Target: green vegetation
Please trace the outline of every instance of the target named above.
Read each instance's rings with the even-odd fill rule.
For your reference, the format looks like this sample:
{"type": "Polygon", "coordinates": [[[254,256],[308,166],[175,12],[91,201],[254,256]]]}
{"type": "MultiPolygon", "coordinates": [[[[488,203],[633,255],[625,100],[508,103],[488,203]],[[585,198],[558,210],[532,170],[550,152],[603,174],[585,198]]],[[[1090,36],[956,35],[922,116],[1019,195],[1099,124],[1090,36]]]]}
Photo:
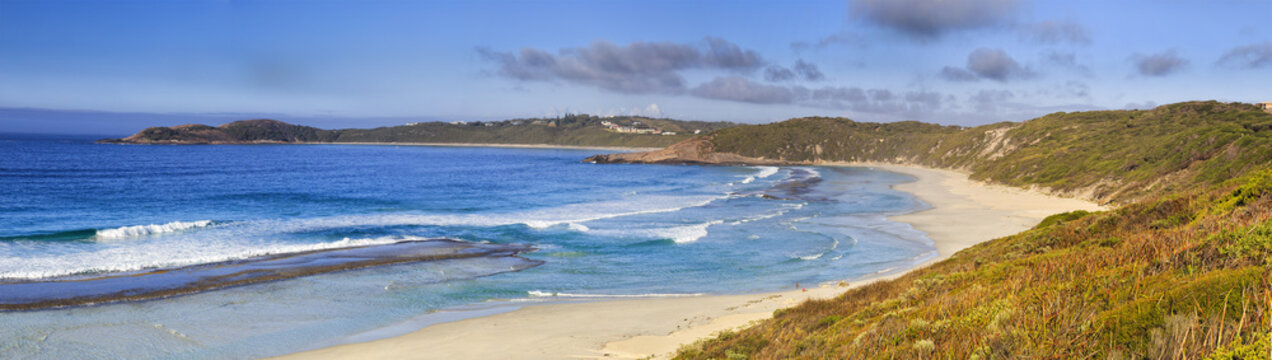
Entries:
{"type": "Polygon", "coordinates": [[[429,122],[382,128],[326,130],[305,126],[294,125],[272,120],[250,120],[233,122],[216,127],[201,125],[190,125],[148,128],[128,138],[102,140],[109,143],[135,143],[168,144],[338,142],[381,142],[525,144],[588,146],[663,147],[692,137],[695,130],[709,132],[736,125],[731,123],[684,121],[638,117],[616,117],[604,118],[587,115],[567,115],[562,117],[537,119],[518,119],[489,122],[461,122],[451,123],[429,122]],[[603,121],[624,125],[640,123],[642,127],[677,133],[673,135],[636,134],[612,132],[602,125],[603,121]]]}
{"type": "Polygon", "coordinates": [[[777,124],[724,129],[713,137],[719,151],[798,161],[874,161],[969,169],[974,177],[1021,186],[1040,186],[1069,191],[1087,188],[1089,196],[1122,203],[1116,210],[1097,212],[1077,211],[1050,216],[1029,231],[975,245],[947,259],[894,280],[853,289],[834,299],[810,302],[776,312],[770,321],[681,349],[678,359],[895,358],[1004,359],[1016,358],[1149,359],[1267,359],[1272,352],[1272,229],[1272,116],[1246,105],[1204,102],[1168,105],[1153,110],[1055,114],[1018,124],[1002,123],[967,129],[913,123],[867,124],[840,119],[808,118],[777,124]]]}
{"type": "Polygon", "coordinates": [[[1021,123],[1000,123],[968,128],[909,122],[882,124],[857,122],[840,118],[798,118],[774,124],[728,128],[712,135],[716,151],[763,158],[805,162],[838,161],[872,161],[971,170],[973,178],[1024,187],[1037,187],[1099,200],[1126,203],[1154,193],[1172,192],[1197,186],[1212,186],[1272,162],[1272,115],[1252,105],[1210,102],[1175,103],[1144,111],[1098,111],[1074,113],[1057,113],[1021,123]]]}
{"type": "Polygon", "coordinates": [[[1192,190],[1157,201],[1138,202],[1110,211],[1086,214],[1068,213],[1048,218],[1049,222],[1023,233],[979,244],[935,265],[911,273],[899,279],[851,290],[835,299],[810,302],[775,314],[775,318],[755,327],[682,350],[679,358],[840,358],[849,353],[874,358],[921,358],[937,354],[941,358],[1166,358],[1267,359],[1272,282],[1272,190],[1250,193],[1250,185],[1272,175],[1272,170],[1262,170],[1209,191],[1192,190]],[[1169,226],[1153,226],[1159,219],[1185,218],[1194,220],[1169,226]],[[1240,205],[1224,207],[1235,196],[1252,199],[1240,205]]]}

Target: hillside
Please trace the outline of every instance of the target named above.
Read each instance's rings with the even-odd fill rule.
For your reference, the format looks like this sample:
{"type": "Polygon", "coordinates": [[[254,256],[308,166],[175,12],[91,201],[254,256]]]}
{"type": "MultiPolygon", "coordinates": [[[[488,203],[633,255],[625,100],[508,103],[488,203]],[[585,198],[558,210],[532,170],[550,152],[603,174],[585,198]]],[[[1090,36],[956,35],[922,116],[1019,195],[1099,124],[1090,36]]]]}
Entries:
{"type": "Polygon", "coordinates": [[[856,289],[830,300],[811,302],[774,313],[774,318],[742,331],[726,333],[680,350],[678,359],[897,358],[1004,359],[1018,358],[1169,359],[1267,359],[1272,325],[1272,116],[1250,105],[1190,101],[1145,111],[1100,111],[1053,114],[1021,123],[1002,123],[966,128],[908,122],[887,124],[863,123],[837,118],[801,118],[774,124],[729,128],[655,152],[594,156],[588,161],[649,163],[810,164],[837,162],[883,162],[965,170],[975,179],[1039,189],[1121,205],[1114,211],[1056,214],[1025,233],[988,241],[897,279],[856,289]]]}
{"type": "Polygon", "coordinates": [[[531,144],[591,146],[662,147],[690,138],[694,131],[709,132],[736,125],[731,123],[688,121],[634,117],[619,117],[603,118],[585,115],[568,115],[563,117],[544,119],[518,119],[489,122],[428,122],[370,129],[349,129],[327,130],[264,119],[237,121],[215,127],[195,124],[170,127],[151,127],[123,139],[103,139],[102,143],[152,144],[209,144],[366,143],[474,143],[497,144],[531,144]],[[659,134],[622,133],[609,128],[606,123],[627,128],[658,130],[659,134]]]}
{"type": "MultiPolygon", "coordinates": [[[[1099,111],[1053,114],[1020,123],[999,123],[970,128],[907,122],[881,124],[857,122],[841,118],[799,118],[772,124],[731,127],[694,140],[713,154],[735,154],[754,162],[809,163],[846,162],[882,162],[964,170],[974,179],[1030,188],[1103,202],[1128,203],[1154,193],[1169,192],[1205,185],[1212,186],[1272,162],[1272,115],[1248,104],[1228,104],[1213,102],[1177,103],[1143,111],[1099,111]]],[[[628,154],[591,160],[602,162],[631,162],[637,154],[628,154]]],[[[709,162],[696,159],[663,159],[672,162],[709,162]]]]}
{"type": "Polygon", "coordinates": [[[1102,213],[1073,212],[1052,216],[1030,231],[976,245],[934,265],[910,273],[898,279],[851,290],[834,299],[810,302],[774,313],[774,318],[742,331],[721,336],[681,350],[678,359],[737,359],[844,358],[846,354],[861,354],[852,358],[931,358],[976,359],[1049,358],[1060,359],[1268,359],[1272,314],[1272,171],[1264,170],[1211,189],[1195,189],[1161,196],[1102,213]]]}

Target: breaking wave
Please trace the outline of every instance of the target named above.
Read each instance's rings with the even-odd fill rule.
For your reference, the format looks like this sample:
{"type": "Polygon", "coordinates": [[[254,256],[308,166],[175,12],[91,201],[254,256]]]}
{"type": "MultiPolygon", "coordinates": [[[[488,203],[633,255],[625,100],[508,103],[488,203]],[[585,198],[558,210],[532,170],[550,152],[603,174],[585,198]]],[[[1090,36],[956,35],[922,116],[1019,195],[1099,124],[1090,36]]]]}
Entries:
{"type": "Polygon", "coordinates": [[[185,243],[149,244],[142,246],[118,247],[94,252],[78,253],[52,257],[15,259],[0,257],[0,263],[16,263],[20,260],[24,265],[17,269],[0,269],[0,279],[21,280],[31,280],[101,273],[135,271],[154,268],[171,267],[238,260],[261,256],[350,247],[388,244],[409,240],[428,240],[422,237],[405,236],[352,239],[348,238],[337,241],[307,244],[279,244],[268,246],[251,246],[243,244],[215,243],[189,244],[185,243]]]}
{"type": "Polygon", "coordinates": [[[708,235],[709,234],[708,227],[724,223],[720,220],[716,220],[705,223],[683,226],[661,229],[654,231],[662,237],[669,238],[678,244],[689,243],[694,242],[708,235]]]}
{"type": "Polygon", "coordinates": [[[191,229],[211,226],[215,223],[210,220],[200,220],[187,222],[179,221],[175,221],[164,224],[155,224],[128,226],[110,229],[101,229],[96,231],[95,239],[102,240],[116,240],[168,233],[178,232],[191,229]]]}
{"type": "Polygon", "coordinates": [[[758,179],[766,178],[775,174],[780,170],[778,167],[766,166],[761,166],[759,167],[753,167],[759,170],[754,174],[747,177],[739,183],[748,184],[758,179]]]}

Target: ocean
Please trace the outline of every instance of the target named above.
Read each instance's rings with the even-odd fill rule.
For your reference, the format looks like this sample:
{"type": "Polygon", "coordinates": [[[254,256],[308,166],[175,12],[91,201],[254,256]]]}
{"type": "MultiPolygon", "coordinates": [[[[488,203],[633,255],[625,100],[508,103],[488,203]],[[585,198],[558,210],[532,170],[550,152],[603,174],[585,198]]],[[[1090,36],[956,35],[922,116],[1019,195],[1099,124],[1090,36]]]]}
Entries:
{"type": "Polygon", "coordinates": [[[429,255],[409,261],[225,286],[205,291],[177,291],[161,297],[0,312],[0,358],[256,358],[372,338],[383,329],[409,329],[410,320],[440,311],[484,311],[548,302],[766,292],[906,268],[935,257],[931,241],[908,225],[888,221],[885,216],[921,210],[926,204],[889,186],[914,180],[906,175],[853,167],[774,167],[587,164],[580,160],[603,150],[346,145],[143,146],[93,144],[94,138],[0,134],[0,305],[60,299],[132,288],[181,290],[233,265],[284,273],[290,269],[355,257],[347,248],[381,249],[379,256],[401,255],[393,246],[417,246],[412,251],[429,255]]]}

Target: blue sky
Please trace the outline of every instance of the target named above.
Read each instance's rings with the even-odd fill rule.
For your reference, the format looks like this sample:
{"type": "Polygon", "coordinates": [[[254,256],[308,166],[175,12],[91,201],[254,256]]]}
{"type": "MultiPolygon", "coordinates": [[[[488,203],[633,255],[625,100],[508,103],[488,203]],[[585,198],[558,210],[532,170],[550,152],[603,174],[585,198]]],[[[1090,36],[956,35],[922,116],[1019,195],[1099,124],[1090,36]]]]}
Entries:
{"type": "Polygon", "coordinates": [[[1272,100],[1272,1],[1147,0],[1103,1],[984,0],[856,0],[782,2],[726,1],[28,1],[0,0],[0,132],[131,132],[143,126],[267,117],[325,127],[368,127],[418,120],[481,120],[574,113],[626,114],[757,123],[810,115],[843,116],[862,121],[914,120],[965,125],[1024,120],[1055,111],[1138,108],[1195,99],[1252,102],[1272,100]]]}

